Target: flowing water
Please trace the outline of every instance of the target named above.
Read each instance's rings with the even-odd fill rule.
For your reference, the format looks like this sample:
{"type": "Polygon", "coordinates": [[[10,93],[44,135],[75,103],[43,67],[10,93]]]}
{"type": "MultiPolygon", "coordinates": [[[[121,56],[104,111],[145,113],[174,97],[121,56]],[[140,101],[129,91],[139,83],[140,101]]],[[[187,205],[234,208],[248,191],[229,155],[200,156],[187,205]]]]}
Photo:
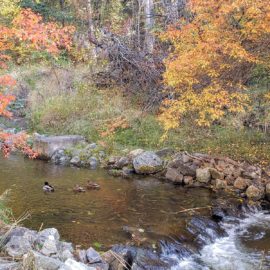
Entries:
{"type": "MultiPolygon", "coordinates": [[[[215,199],[217,195],[205,189],[189,189],[172,185],[152,178],[135,178],[131,180],[126,180],[110,177],[104,170],[90,171],[90,170],[56,166],[42,161],[33,161],[17,156],[12,156],[8,159],[0,159],[0,192],[11,189],[8,204],[12,209],[16,217],[29,210],[32,218],[24,222],[25,226],[38,230],[39,228],[56,227],[64,239],[85,247],[93,245],[104,250],[117,243],[127,243],[130,239],[128,234],[123,231],[123,225],[143,229],[150,242],[154,244],[157,240],[174,239],[186,234],[188,223],[191,219],[190,213],[180,213],[182,209],[210,206],[215,199]],[[75,195],[72,189],[75,184],[85,184],[88,179],[101,185],[101,189],[97,191],[90,191],[75,195]],[[56,186],[56,192],[51,194],[43,194],[42,187],[45,180],[56,186]]],[[[163,256],[173,260],[177,263],[170,269],[199,270],[235,270],[270,269],[270,215],[262,211],[249,210],[240,217],[227,217],[223,220],[221,225],[224,231],[222,236],[218,235],[215,229],[199,222],[200,231],[189,237],[188,241],[196,243],[200,238],[200,248],[195,252],[178,252],[174,240],[163,246],[163,256]]],[[[201,215],[209,216],[208,210],[200,211],[201,215]]]]}

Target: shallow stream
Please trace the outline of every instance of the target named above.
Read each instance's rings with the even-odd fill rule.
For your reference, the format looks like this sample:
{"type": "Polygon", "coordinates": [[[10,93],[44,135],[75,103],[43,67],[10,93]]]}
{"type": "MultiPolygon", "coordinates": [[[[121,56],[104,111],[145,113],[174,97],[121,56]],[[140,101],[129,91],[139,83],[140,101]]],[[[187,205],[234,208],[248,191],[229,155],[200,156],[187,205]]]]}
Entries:
{"type": "MultiPolygon", "coordinates": [[[[145,236],[154,247],[156,240],[179,238],[186,229],[187,222],[191,217],[189,212],[180,213],[185,209],[210,206],[217,196],[224,196],[215,194],[206,189],[189,189],[173,185],[150,178],[137,177],[131,180],[109,177],[105,170],[90,171],[90,170],[56,166],[42,161],[33,161],[17,156],[12,156],[8,159],[0,158],[0,193],[11,188],[8,205],[17,217],[27,211],[31,212],[31,218],[25,221],[23,225],[37,230],[41,228],[56,227],[64,239],[85,247],[93,246],[99,249],[105,250],[118,243],[127,243],[131,237],[123,230],[123,226],[142,228],[145,232],[145,236]],[[75,195],[72,189],[75,184],[85,185],[88,179],[101,185],[101,189],[97,191],[90,191],[75,195]],[[54,194],[43,194],[42,187],[45,180],[49,182],[57,188],[54,194]]],[[[183,258],[172,251],[164,250],[164,255],[179,260],[176,269],[205,269],[228,270],[270,269],[270,219],[269,214],[262,212],[246,213],[242,219],[226,219],[222,225],[227,233],[226,236],[205,241],[204,245],[199,254],[183,258]]],[[[203,238],[212,231],[205,227],[205,234],[194,236],[203,238]]],[[[204,210],[198,213],[208,216],[208,210],[204,210]]]]}

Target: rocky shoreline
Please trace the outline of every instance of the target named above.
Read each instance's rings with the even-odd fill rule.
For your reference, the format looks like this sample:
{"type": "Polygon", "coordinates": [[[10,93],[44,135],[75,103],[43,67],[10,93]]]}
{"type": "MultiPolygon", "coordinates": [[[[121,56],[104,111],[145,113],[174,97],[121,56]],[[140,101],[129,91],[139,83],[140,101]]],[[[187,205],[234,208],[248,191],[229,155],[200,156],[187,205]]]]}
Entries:
{"type": "MultiPolygon", "coordinates": [[[[14,227],[2,224],[1,229],[1,249],[2,253],[0,259],[0,269],[3,270],[110,270],[120,270],[131,269],[128,265],[132,266],[132,270],[141,269],[139,266],[136,266],[136,260],[137,254],[150,254],[151,253],[152,263],[154,262],[156,266],[163,264],[158,255],[151,252],[140,248],[117,245],[107,252],[101,254],[91,247],[86,250],[76,248],[70,243],[62,241],[61,242],[59,232],[54,228],[48,228],[41,231],[32,230],[22,227],[14,227]],[[132,257],[132,262],[128,259],[132,257]],[[155,261],[153,261],[153,256],[155,257],[155,261]],[[132,255],[128,254],[132,251],[132,255]]],[[[161,267],[157,269],[165,269],[167,268],[161,267]]]]}
{"type": "Polygon", "coordinates": [[[185,152],[176,152],[172,149],[163,149],[155,152],[138,149],[131,151],[125,151],[124,155],[114,156],[108,156],[103,148],[95,143],[88,143],[80,136],[49,136],[35,135],[34,140],[33,149],[39,153],[40,157],[49,160],[55,164],[60,165],[82,167],[90,169],[95,169],[99,167],[107,168],[109,174],[116,177],[131,178],[135,175],[151,175],[159,179],[171,182],[176,185],[182,185],[188,187],[204,187],[216,191],[221,190],[233,192],[242,198],[252,201],[270,200],[270,172],[258,166],[247,164],[249,163],[235,161],[229,158],[218,157],[197,153],[192,154],[185,152]]]}

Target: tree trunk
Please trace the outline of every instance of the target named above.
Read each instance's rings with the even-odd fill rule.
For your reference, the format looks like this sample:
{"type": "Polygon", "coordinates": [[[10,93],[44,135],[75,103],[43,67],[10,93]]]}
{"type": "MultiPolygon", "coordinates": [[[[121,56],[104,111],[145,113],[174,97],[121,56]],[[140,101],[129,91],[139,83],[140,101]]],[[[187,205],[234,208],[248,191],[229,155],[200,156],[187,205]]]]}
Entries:
{"type": "Polygon", "coordinates": [[[145,22],[145,50],[150,53],[152,53],[154,48],[155,38],[152,32],[153,31],[154,23],[155,23],[154,16],[154,5],[153,0],[145,0],[144,6],[145,22]]]}
{"type": "MultiPolygon", "coordinates": [[[[93,15],[92,0],[87,0],[87,11],[88,29],[88,37],[89,41],[97,46],[97,41],[95,35],[95,28],[93,20],[93,15]]],[[[93,53],[93,57],[96,58],[97,56],[96,48],[94,48],[92,52],[93,53]]]]}

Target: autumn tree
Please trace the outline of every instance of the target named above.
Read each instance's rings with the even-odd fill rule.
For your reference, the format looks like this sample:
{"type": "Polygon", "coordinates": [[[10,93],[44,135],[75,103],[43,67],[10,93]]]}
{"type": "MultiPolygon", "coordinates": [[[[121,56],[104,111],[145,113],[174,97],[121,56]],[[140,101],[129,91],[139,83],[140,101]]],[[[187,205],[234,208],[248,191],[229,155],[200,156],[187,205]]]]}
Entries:
{"type": "Polygon", "coordinates": [[[178,127],[185,115],[192,114],[197,124],[203,126],[208,126],[215,121],[223,117],[228,113],[235,113],[244,111],[249,99],[245,90],[252,71],[257,65],[264,66],[269,72],[270,45],[270,6],[261,0],[190,0],[188,6],[191,15],[189,20],[180,20],[177,24],[172,26],[162,35],[162,39],[171,43],[174,49],[166,60],[166,70],[164,78],[168,91],[168,98],[164,101],[160,118],[166,130],[178,127]]]}
{"type": "MultiPolygon", "coordinates": [[[[4,72],[8,67],[8,62],[11,58],[11,55],[19,49],[17,48],[24,48],[24,50],[32,51],[46,51],[55,56],[62,49],[70,50],[72,43],[72,33],[74,32],[74,28],[69,26],[65,27],[61,27],[54,23],[44,23],[41,16],[33,12],[29,9],[21,9],[13,20],[11,26],[7,26],[3,24],[0,24],[0,67],[1,71],[0,82],[0,116],[7,117],[11,117],[12,115],[7,108],[10,103],[15,100],[15,96],[11,93],[17,82],[9,75],[4,72]]],[[[0,132],[0,140],[1,144],[0,147],[4,154],[7,155],[14,149],[18,149],[30,156],[35,156],[35,153],[28,147],[26,142],[27,136],[26,134],[22,133],[16,135],[8,134],[4,132],[0,132]]]]}

